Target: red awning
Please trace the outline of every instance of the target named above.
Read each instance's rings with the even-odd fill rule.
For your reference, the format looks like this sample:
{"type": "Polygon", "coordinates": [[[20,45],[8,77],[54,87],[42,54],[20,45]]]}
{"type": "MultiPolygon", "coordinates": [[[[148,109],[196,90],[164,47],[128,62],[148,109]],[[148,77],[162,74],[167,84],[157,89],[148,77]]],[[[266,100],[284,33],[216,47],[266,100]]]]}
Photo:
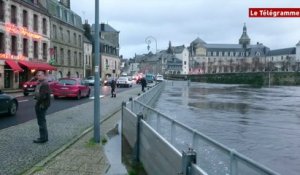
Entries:
{"type": "Polygon", "coordinates": [[[14,70],[12,71],[23,71],[23,69],[13,60],[5,60],[6,64],[10,67],[12,67],[10,68],[14,70]]]}
{"type": "Polygon", "coordinates": [[[35,70],[57,70],[57,68],[46,63],[35,62],[25,61],[19,61],[19,65],[20,64],[28,68],[28,69],[35,70]]]}

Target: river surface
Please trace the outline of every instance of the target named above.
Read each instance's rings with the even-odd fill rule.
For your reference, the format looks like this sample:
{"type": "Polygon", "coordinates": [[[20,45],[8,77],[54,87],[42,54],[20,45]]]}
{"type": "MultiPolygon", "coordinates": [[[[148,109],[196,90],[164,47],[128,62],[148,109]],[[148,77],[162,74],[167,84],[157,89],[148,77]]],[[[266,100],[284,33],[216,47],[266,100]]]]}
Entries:
{"type": "Polygon", "coordinates": [[[163,113],[193,128],[227,146],[234,149],[252,159],[284,175],[300,175],[300,87],[292,86],[283,86],[256,88],[252,88],[248,86],[200,83],[192,82],[190,86],[187,86],[187,82],[167,82],[164,90],[155,107],[157,109],[163,113]]]}

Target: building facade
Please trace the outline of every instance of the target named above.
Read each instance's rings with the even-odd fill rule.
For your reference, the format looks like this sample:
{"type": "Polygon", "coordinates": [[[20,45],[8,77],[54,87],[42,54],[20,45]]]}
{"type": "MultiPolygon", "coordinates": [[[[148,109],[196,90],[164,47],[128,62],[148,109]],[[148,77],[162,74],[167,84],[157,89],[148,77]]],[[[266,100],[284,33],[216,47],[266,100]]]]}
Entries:
{"type": "Polygon", "coordinates": [[[83,74],[84,72],[84,77],[92,76],[93,75],[92,68],[93,64],[92,66],[92,42],[90,41],[84,36],[84,70],[83,74]]]}
{"type": "Polygon", "coordinates": [[[49,52],[50,44],[50,24],[49,15],[45,9],[41,5],[38,0],[0,0],[0,89],[12,89],[19,88],[23,82],[25,82],[35,74],[36,70],[41,70],[48,71],[55,70],[56,68],[47,64],[50,58],[49,52]]]}
{"type": "MultiPolygon", "coordinates": [[[[109,77],[119,77],[121,72],[120,70],[120,66],[121,62],[119,55],[119,34],[120,32],[116,30],[108,24],[105,24],[101,23],[100,25],[99,23],[100,35],[100,72],[100,77],[104,80],[108,78],[109,77]]],[[[95,32],[95,24],[93,24],[92,27],[92,36],[94,36],[95,32]]]]}
{"type": "Polygon", "coordinates": [[[239,40],[239,44],[208,44],[199,38],[195,39],[190,45],[189,50],[191,58],[190,70],[190,74],[216,73],[244,72],[249,72],[264,71],[266,67],[266,57],[270,50],[269,48],[260,43],[253,45],[250,44],[250,38],[248,37],[246,25],[244,25],[242,34],[239,40]]]}
{"type": "Polygon", "coordinates": [[[50,16],[51,40],[51,52],[51,64],[58,69],[53,73],[57,78],[66,77],[73,77],[82,78],[84,75],[84,52],[83,50],[84,46],[83,41],[84,39],[82,23],[81,17],[74,12],[70,8],[70,0],[59,0],[61,1],[54,0],[50,0],[42,2],[43,6],[47,9],[50,16]]]}

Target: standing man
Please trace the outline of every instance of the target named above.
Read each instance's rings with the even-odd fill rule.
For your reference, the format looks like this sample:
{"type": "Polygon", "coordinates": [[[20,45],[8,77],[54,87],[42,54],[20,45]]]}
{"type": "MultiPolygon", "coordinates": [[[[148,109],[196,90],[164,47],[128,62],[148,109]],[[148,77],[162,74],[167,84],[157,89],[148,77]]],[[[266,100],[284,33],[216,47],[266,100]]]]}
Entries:
{"type": "Polygon", "coordinates": [[[116,83],[115,78],[112,78],[111,83],[111,95],[112,99],[114,97],[116,97],[116,91],[115,93],[116,83]]]}
{"type": "Polygon", "coordinates": [[[147,82],[145,78],[146,77],[142,77],[141,81],[142,91],[143,92],[145,92],[145,89],[143,89],[147,86],[147,82]]]}
{"type": "Polygon", "coordinates": [[[46,119],[46,112],[48,108],[50,105],[50,88],[47,81],[45,77],[45,73],[42,71],[38,71],[37,74],[36,73],[39,83],[36,87],[35,92],[35,100],[36,98],[35,110],[37,118],[37,120],[39,128],[39,132],[40,136],[38,139],[32,141],[35,143],[44,143],[48,141],[48,135],[46,119]]]}

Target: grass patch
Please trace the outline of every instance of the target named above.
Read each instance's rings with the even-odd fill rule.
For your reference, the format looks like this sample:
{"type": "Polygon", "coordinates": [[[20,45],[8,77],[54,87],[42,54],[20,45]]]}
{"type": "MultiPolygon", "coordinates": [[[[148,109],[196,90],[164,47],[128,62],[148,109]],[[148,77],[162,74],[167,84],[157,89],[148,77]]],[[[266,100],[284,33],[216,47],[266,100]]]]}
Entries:
{"type": "Polygon", "coordinates": [[[103,137],[101,141],[102,145],[105,145],[107,142],[107,138],[105,137],[103,137]]]}
{"type": "Polygon", "coordinates": [[[95,138],[93,138],[89,139],[89,141],[85,144],[87,145],[85,146],[90,148],[91,147],[95,147],[97,144],[95,140],[93,139],[95,138]]]}
{"type": "Polygon", "coordinates": [[[33,172],[34,173],[36,173],[44,170],[44,167],[40,166],[38,167],[36,167],[33,172]]]}

